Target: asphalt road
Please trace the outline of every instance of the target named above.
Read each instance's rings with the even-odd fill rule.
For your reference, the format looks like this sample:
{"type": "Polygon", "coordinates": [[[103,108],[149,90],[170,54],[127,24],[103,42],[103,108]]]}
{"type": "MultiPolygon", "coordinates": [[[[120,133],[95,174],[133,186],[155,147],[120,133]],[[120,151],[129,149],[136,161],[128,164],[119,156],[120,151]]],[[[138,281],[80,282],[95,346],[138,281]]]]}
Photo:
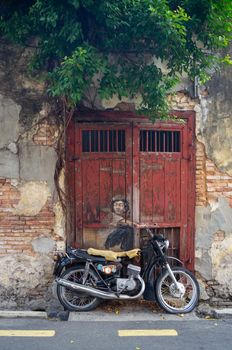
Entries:
{"type": "Polygon", "coordinates": [[[71,350],[75,349],[86,350],[108,350],[112,349],[119,350],[172,350],[176,349],[201,350],[232,350],[232,344],[231,338],[232,328],[232,320],[201,320],[203,319],[172,321],[167,320],[145,321],[126,321],[126,320],[114,322],[110,321],[91,321],[85,322],[77,321],[73,322],[41,320],[42,319],[0,319],[0,350],[71,350]]]}

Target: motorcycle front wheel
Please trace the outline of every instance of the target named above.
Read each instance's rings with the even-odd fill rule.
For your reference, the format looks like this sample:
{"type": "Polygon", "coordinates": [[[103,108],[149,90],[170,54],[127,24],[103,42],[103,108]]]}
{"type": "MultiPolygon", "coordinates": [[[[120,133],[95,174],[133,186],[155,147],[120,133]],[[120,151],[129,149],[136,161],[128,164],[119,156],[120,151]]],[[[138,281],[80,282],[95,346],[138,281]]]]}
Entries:
{"type": "MultiPolygon", "coordinates": [[[[80,293],[75,292],[67,287],[62,286],[58,284],[57,287],[57,295],[60,302],[64,307],[66,309],[70,311],[89,311],[94,309],[98,306],[100,302],[99,298],[94,297],[86,294],[80,293]]],[[[85,268],[83,267],[72,267],[63,272],[60,277],[69,281],[82,284],[82,279],[84,274],[85,268]]],[[[90,270],[86,280],[85,285],[92,286],[98,279],[98,277],[94,271],[90,270]]]]}
{"type": "Polygon", "coordinates": [[[173,314],[182,313],[186,313],[190,312],[194,309],[197,304],[199,300],[199,287],[198,283],[196,279],[192,273],[186,269],[181,267],[173,267],[172,271],[176,279],[178,284],[178,289],[172,279],[167,270],[162,273],[157,279],[155,286],[156,299],[160,307],[164,309],[167,312],[173,314]]]}

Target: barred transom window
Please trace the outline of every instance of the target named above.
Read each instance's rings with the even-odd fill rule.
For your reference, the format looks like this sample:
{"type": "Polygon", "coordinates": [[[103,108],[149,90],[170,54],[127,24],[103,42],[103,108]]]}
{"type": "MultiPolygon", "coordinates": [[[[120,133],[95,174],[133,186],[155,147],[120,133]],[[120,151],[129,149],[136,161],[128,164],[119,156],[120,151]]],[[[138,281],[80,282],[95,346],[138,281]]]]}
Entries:
{"type": "Polygon", "coordinates": [[[141,130],[140,133],[140,151],[143,152],[180,152],[181,150],[181,136],[180,131],[155,130],[141,130]]]}
{"type": "Polygon", "coordinates": [[[125,130],[82,130],[82,152],[125,152],[125,130]]]}

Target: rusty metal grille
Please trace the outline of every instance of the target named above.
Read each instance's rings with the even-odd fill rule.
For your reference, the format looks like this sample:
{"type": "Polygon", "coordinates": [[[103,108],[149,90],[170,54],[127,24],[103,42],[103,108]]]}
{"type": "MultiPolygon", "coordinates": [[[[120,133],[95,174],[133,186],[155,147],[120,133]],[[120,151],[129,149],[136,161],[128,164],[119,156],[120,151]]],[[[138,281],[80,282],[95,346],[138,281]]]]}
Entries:
{"type": "MultiPolygon", "coordinates": [[[[179,258],[179,242],[180,232],[180,228],[176,228],[170,227],[172,228],[155,228],[151,230],[155,233],[154,234],[162,235],[169,240],[170,243],[168,251],[168,255],[174,257],[179,258]]],[[[140,246],[142,250],[148,246],[148,241],[150,238],[145,230],[142,229],[140,233],[140,246]]]]}
{"type": "Polygon", "coordinates": [[[126,143],[125,140],[125,130],[82,130],[82,152],[104,152],[106,153],[111,152],[125,152],[126,143]]]}
{"type": "Polygon", "coordinates": [[[180,131],[176,131],[156,130],[146,130],[142,129],[144,130],[140,130],[140,151],[143,152],[180,152],[181,150],[181,136],[180,131]]]}

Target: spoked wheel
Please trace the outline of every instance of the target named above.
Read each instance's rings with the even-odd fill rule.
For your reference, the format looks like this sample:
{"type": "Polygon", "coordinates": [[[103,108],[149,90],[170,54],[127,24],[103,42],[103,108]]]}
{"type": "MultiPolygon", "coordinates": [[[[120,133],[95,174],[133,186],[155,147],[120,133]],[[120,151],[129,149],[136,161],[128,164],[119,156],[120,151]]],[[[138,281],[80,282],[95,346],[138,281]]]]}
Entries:
{"type": "Polygon", "coordinates": [[[180,313],[187,313],[192,311],[197,304],[199,299],[199,286],[197,281],[193,274],[187,270],[181,267],[176,267],[171,269],[178,283],[178,288],[177,288],[169,274],[167,270],[162,274],[158,278],[156,282],[155,288],[157,301],[160,306],[166,311],[173,314],[180,313]]]}
{"type": "MultiPolygon", "coordinates": [[[[94,297],[86,294],[80,293],[75,292],[67,287],[62,286],[57,284],[57,295],[62,305],[67,309],[71,311],[89,311],[96,308],[100,302],[99,298],[94,297]]],[[[69,281],[82,284],[84,272],[84,267],[74,267],[65,271],[60,277],[69,281]]],[[[92,286],[98,280],[98,276],[94,272],[90,270],[86,280],[85,285],[92,286]]]]}

